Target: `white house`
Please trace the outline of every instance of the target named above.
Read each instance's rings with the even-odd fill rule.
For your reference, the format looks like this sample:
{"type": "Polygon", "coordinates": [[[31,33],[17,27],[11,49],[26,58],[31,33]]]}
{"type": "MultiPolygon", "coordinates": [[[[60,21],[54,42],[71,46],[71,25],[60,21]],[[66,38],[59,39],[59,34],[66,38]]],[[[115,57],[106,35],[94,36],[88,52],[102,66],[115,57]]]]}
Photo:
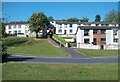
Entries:
{"type": "MultiPolygon", "coordinates": [[[[29,26],[29,22],[10,22],[12,23],[7,23],[5,26],[5,32],[10,35],[17,35],[17,37],[35,37],[36,36],[35,32],[31,32],[29,26]]],[[[42,35],[42,30],[37,34],[40,36],[42,35]]],[[[48,32],[48,31],[46,28],[47,32],[48,32]]]]}
{"type": "Polygon", "coordinates": [[[119,28],[117,23],[111,23],[102,22],[98,23],[94,23],[98,25],[94,26],[79,26],[76,32],[76,36],[77,48],[90,49],[118,49],[119,44],[118,43],[118,32],[119,28]],[[104,24],[102,23],[107,24],[107,26],[101,25],[104,24]]]}

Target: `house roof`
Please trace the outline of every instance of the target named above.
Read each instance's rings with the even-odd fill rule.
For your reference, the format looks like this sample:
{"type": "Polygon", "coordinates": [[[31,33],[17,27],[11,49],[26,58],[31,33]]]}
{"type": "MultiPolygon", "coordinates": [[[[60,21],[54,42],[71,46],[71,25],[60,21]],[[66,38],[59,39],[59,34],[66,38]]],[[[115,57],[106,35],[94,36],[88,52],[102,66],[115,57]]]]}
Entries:
{"type": "Polygon", "coordinates": [[[92,24],[119,24],[116,22],[70,22],[62,21],[64,22],[60,21],[56,21],[56,24],[87,24],[85,25],[92,24]]]}
{"type": "Polygon", "coordinates": [[[6,23],[6,25],[11,25],[22,24],[29,24],[29,22],[27,21],[16,21],[12,22],[6,23]]]}
{"type": "Polygon", "coordinates": [[[105,29],[109,30],[113,28],[117,28],[120,29],[120,27],[114,26],[78,26],[75,34],[77,34],[78,30],[79,29],[83,29],[81,30],[88,29],[105,29]]]}

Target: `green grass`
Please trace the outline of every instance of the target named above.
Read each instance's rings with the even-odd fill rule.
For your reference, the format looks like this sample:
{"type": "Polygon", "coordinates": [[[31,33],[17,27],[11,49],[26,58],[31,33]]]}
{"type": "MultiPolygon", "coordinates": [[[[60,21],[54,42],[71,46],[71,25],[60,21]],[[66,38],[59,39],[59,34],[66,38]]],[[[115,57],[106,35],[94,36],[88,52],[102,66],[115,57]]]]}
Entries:
{"type": "Polygon", "coordinates": [[[64,39],[72,39],[74,37],[61,37],[64,39]]]}
{"type": "Polygon", "coordinates": [[[75,51],[77,51],[77,52],[90,56],[117,56],[118,54],[118,50],[87,50],[83,49],[79,49],[75,51]]]}
{"type": "Polygon", "coordinates": [[[7,63],[2,65],[3,69],[2,71],[3,79],[4,80],[117,80],[118,78],[118,64],[83,64],[85,65],[81,64],[34,64],[12,63],[7,63]]]}
{"type": "Polygon", "coordinates": [[[63,51],[59,48],[54,46],[50,43],[49,44],[48,40],[44,39],[38,40],[33,40],[33,38],[29,38],[28,41],[20,45],[13,46],[9,47],[8,48],[7,52],[11,54],[17,54],[26,55],[30,55],[35,56],[33,55],[38,56],[68,56],[68,54],[63,51]]]}

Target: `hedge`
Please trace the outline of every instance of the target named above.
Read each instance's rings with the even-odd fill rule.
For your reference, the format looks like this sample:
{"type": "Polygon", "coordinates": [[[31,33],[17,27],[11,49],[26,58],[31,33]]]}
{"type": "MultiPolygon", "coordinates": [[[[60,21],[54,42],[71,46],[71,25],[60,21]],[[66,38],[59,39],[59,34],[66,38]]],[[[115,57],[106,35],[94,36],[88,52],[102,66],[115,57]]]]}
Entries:
{"type": "Polygon", "coordinates": [[[26,38],[14,37],[16,38],[3,38],[2,41],[4,45],[9,47],[10,46],[14,46],[15,45],[24,43],[25,42],[29,40],[26,38]]]}
{"type": "Polygon", "coordinates": [[[53,36],[58,40],[62,42],[64,44],[68,43],[66,40],[61,37],[57,36],[59,35],[54,34],[53,36]]]}

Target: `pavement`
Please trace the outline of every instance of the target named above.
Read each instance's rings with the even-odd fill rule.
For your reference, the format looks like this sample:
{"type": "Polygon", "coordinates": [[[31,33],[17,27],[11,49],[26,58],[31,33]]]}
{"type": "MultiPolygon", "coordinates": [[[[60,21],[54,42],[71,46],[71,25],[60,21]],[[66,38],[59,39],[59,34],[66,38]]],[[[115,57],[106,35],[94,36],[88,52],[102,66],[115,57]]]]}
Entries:
{"type": "Polygon", "coordinates": [[[70,54],[72,58],[90,58],[90,57],[84,54],[81,54],[75,51],[75,48],[69,48],[71,47],[65,48],[67,47],[62,47],[61,49],[66,52],[70,54]]]}

